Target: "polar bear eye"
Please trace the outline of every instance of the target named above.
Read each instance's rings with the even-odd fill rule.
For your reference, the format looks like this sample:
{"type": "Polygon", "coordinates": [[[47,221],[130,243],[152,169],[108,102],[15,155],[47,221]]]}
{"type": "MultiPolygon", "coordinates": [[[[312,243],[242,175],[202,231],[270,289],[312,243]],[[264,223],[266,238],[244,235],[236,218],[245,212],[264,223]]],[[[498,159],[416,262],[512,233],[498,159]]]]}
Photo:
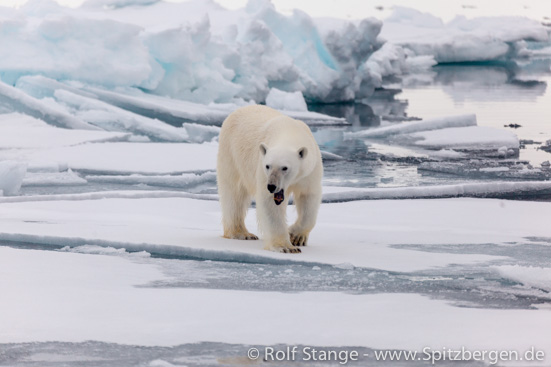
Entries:
{"type": "Polygon", "coordinates": [[[266,169],[268,169],[269,171],[270,167],[269,165],[268,165],[266,165],[266,169]]]}
{"type": "Polygon", "coordinates": [[[283,167],[282,168],[283,171],[287,171],[288,167],[285,166],[283,167]]]}

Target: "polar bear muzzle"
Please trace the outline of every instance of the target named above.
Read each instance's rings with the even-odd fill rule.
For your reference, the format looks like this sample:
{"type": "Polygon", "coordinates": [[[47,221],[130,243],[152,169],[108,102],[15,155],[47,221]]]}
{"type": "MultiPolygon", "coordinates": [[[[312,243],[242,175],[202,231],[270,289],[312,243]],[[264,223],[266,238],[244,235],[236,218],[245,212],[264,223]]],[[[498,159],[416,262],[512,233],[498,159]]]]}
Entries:
{"type": "Polygon", "coordinates": [[[281,189],[279,192],[275,193],[274,194],[274,201],[276,205],[280,205],[284,200],[284,189],[281,189]]]}

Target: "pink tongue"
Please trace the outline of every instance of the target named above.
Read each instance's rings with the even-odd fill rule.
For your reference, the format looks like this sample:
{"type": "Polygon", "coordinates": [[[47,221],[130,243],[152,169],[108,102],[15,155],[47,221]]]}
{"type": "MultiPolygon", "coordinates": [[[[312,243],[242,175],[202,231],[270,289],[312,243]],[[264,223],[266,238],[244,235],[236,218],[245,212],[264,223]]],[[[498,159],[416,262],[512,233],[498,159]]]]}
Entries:
{"type": "Polygon", "coordinates": [[[275,205],[280,205],[284,200],[284,191],[282,188],[282,190],[274,194],[274,202],[277,204],[275,205]]]}

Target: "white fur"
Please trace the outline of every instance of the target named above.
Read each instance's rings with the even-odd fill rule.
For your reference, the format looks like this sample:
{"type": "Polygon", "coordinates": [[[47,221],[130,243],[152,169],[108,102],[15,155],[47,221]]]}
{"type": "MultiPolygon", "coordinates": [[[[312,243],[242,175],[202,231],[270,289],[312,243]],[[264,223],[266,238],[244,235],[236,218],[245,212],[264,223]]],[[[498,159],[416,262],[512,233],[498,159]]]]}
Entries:
{"type": "Polygon", "coordinates": [[[244,221],[251,199],[255,196],[259,228],[265,238],[265,249],[283,252],[301,252],[296,246],[306,245],[309,234],[315,224],[321,200],[321,181],[323,174],[323,168],[320,150],[308,126],[302,122],[286,116],[271,108],[257,105],[240,108],[228,116],[224,122],[220,133],[217,172],[218,189],[223,217],[224,237],[238,239],[258,239],[255,235],[249,233],[245,226],[244,221]],[[286,221],[286,210],[289,197],[292,192],[298,215],[297,221],[288,229],[286,221]],[[268,191],[268,183],[276,186],[276,193],[283,188],[285,199],[279,206],[274,203],[274,194],[268,191]]]}

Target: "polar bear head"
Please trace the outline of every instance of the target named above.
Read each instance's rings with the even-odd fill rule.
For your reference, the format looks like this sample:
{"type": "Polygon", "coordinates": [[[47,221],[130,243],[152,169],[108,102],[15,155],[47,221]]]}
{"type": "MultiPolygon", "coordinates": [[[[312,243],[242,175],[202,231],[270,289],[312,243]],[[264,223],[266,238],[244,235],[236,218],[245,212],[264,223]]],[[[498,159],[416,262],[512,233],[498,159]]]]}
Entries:
{"type": "Polygon", "coordinates": [[[270,193],[274,194],[274,201],[276,205],[280,205],[284,200],[285,191],[290,185],[294,183],[303,172],[302,168],[304,160],[308,152],[306,146],[296,150],[288,147],[273,147],[269,148],[265,143],[261,143],[260,148],[262,159],[262,165],[263,171],[267,179],[267,184],[266,188],[270,193]]]}

